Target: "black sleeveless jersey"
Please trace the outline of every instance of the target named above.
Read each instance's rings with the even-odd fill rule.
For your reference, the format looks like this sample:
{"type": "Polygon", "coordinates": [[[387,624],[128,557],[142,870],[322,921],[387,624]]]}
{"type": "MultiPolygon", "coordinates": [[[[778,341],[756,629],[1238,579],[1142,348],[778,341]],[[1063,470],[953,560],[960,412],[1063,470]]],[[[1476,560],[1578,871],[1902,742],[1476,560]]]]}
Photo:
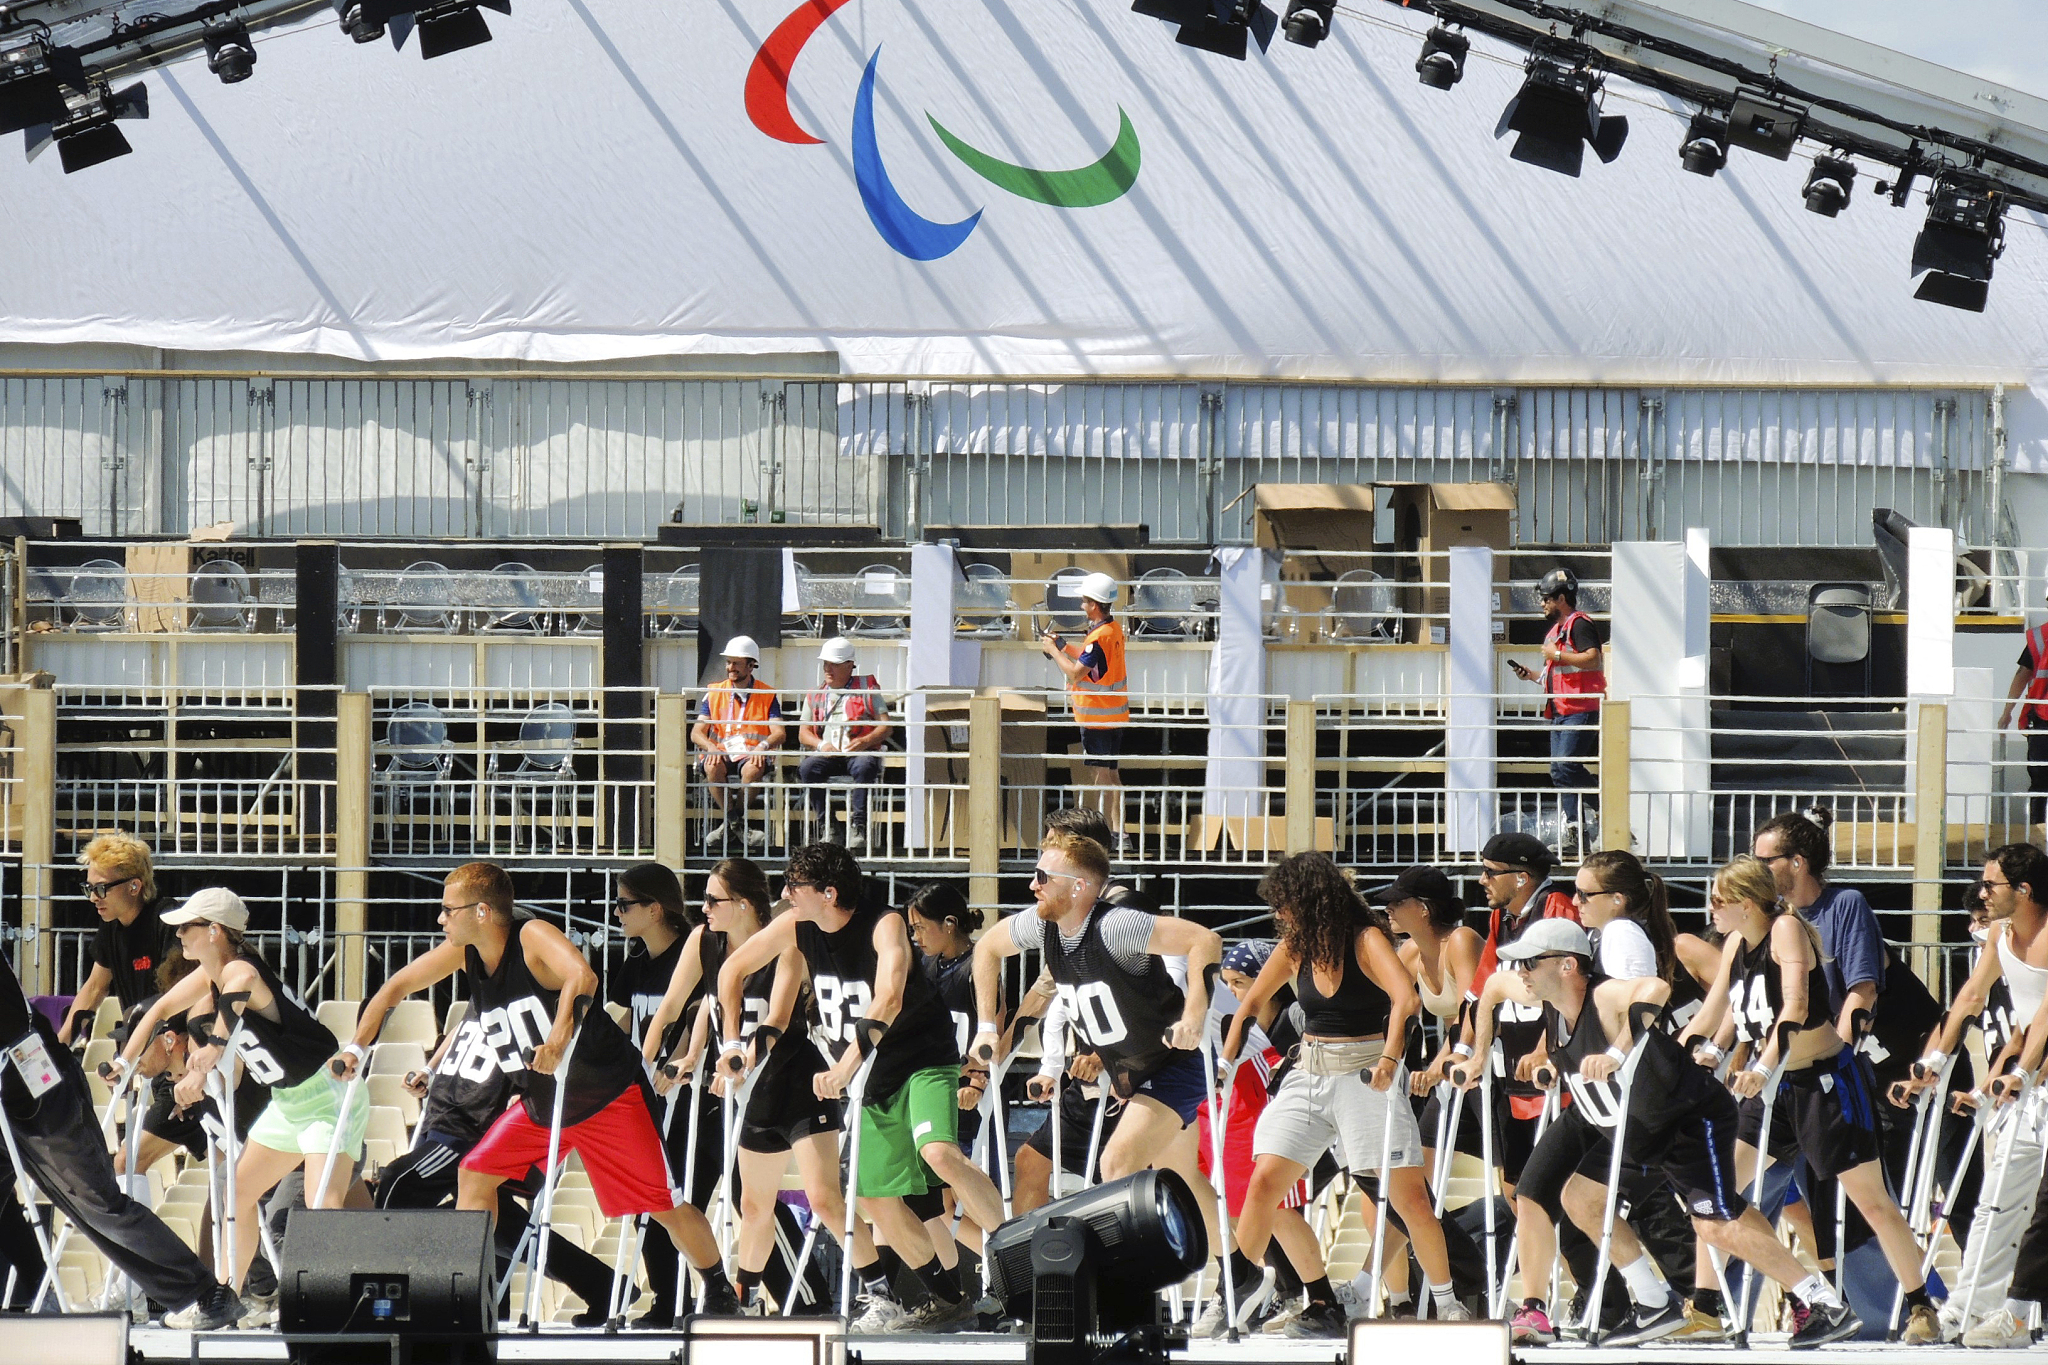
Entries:
{"type": "MultiPolygon", "coordinates": [[[[646,1024],[651,1019],[665,995],[687,940],[686,936],[678,936],[663,953],[655,955],[629,945],[623,961],[607,982],[607,1001],[630,1010],[630,1037],[636,1048],[644,1042],[646,1024]]],[[[666,1057],[680,1037],[683,1021],[690,1016],[688,1001],[683,1013],[665,1029],[660,1055],[666,1057]]],[[[700,981],[692,1001],[704,991],[704,983],[700,981]]]]}
{"type": "MultiPolygon", "coordinates": [[[[1768,931],[1754,948],[1744,947],[1733,966],[1729,990],[1729,1006],[1739,1040],[1759,1049],[1765,1045],[1785,1009],[1781,969],[1772,952],[1772,934],[1768,931]]],[[[1827,1003],[1829,998],[1825,973],[1817,955],[1808,970],[1806,1017],[1800,1028],[1831,1027],[1827,1003]]]]}
{"type": "Polygon", "coordinates": [[[1993,981],[1987,994],[1985,1007],[1979,1017],[1986,1063],[1991,1064],[2016,1034],[2023,1030],[2029,1021],[2014,1018],[2014,1004],[2007,981],[2002,974],[1993,981]]]}
{"type": "MultiPolygon", "coordinates": [[[[964,1060],[979,1022],[972,970],[973,954],[971,950],[951,959],[920,955],[919,966],[933,986],[952,1021],[956,1044],[964,1060]]],[[[997,984],[998,1008],[1004,1017],[1010,1012],[1006,976],[999,973],[997,984]]]]}
{"type": "MultiPolygon", "coordinates": [[[[817,1036],[835,1059],[854,1039],[854,1027],[872,1005],[878,962],[873,940],[878,922],[892,911],[862,905],[839,931],[830,934],[813,922],[797,921],[796,940],[809,968],[818,1017],[817,1036]]],[[[939,998],[929,979],[913,959],[906,970],[901,1009],[876,1047],[876,1058],[866,1086],[863,1103],[886,1101],[917,1071],[959,1064],[961,1057],[939,998]]]]}
{"type": "MultiPolygon", "coordinates": [[[[243,1024],[236,1046],[248,1076],[272,1089],[297,1086],[321,1071],[341,1047],[337,1039],[278,978],[262,957],[245,948],[239,958],[254,967],[262,983],[270,992],[279,1018],[273,1021],[245,1004],[237,1007],[243,1024]]],[[[213,1014],[191,1015],[189,1022],[194,1031],[203,1029],[215,1036],[225,1036],[232,1026],[224,997],[217,984],[212,988],[213,1014]]]]}
{"type": "Polygon", "coordinates": [[[1885,975],[1873,1011],[1871,1032],[1858,1046],[1868,1059],[1881,1088],[1908,1075],[1912,1062],[1920,1056],[1928,1034],[1944,1018],[1944,1011],[1915,972],[1910,971],[1890,944],[1885,945],[1885,975]]]}
{"type": "MultiPolygon", "coordinates": [[[[1544,1037],[1544,1006],[1507,1000],[1496,1008],[1496,1034],[1501,1046],[1503,1066],[1497,1072],[1506,1094],[1527,1099],[1543,1096],[1543,1091],[1532,1083],[1519,1080],[1515,1076],[1520,1060],[1534,1052],[1544,1037]]],[[[1503,946],[1512,943],[1523,931],[1543,918],[1542,909],[1550,892],[1547,880],[1531,898],[1522,917],[1503,926],[1496,941],[1503,946]]]]}
{"type": "Polygon", "coordinates": [[[1681,1033],[1692,1021],[1704,1003],[1706,993],[1681,961],[1675,961],[1674,966],[1671,993],[1659,1022],[1660,1027],[1675,1035],[1681,1033]]]}
{"type": "MultiPolygon", "coordinates": [[[[748,1039],[768,1019],[778,964],[772,960],[746,977],[742,987],[742,1018],[736,1035],[748,1039]]],[[[706,928],[700,938],[699,966],[704,979],[711,983],[714,1000],[718,976],[731,952],[725,935],[706,928]]],[[[807,982],[799,987],[788,1025],[769,1056],[778,1056],[785,1045],[795,1047],[802,1042],[812,1016],[812,990],[807,982]]],[[[711,1043],[714,1053],[722,1039],[722,1035],[714,1032],[711,1043]]]]}
{"type": "Polygon", "coordinates": [[[1134,972],[1126,968],[1100,939],[1101,918],[1115,908],[1100,901],[1091,909],[1076,943],[1069,949],[1055,924],[1046,923],[1041,927],[1043,959],[1056,984],[1068,1020],[1086,1050],[1095,1052],[1116,1081],[1136,1084],[1176,1057],[1164,1037],[1183,1017],[1186,997],[1157,954],[1147,954],[1142,968],[1134,972]]]}
{"type": "MultiPolygon", "coordinates": [[[[541,987],[528,968],[522,946],[523,935],[534,920],[516,920],[496,972],[487,972],[473,944],[464,953],[468,1012],[433,1081],[434,1093],[446,1086],[445,1117],[483,1131],[499,1115],[511,1091],[522,1092],[529,1119],[543,1127],[552,1124],[556,1078],[534,1074],[526,1066],[525,1053],[547,1040],[553,1025],[560,992],[541,987]]],[[[586,1012],[570,1062],[563,1117],[565,1127],[589,1118],[645,1078],[638,1052],[604,1009],[594,1006],[586,1012]]]]}
{"type": "MultiPolygon", "coordinates": [[[[1693,1063],[1670,1035],[1654,1028],[1645,1034],[1647,1050],[1635,1075],[1629,1118],[1634,1132],[1663,1131],[1682,1115],[1711,1097],[1714,1084],[1711,1073],[1693,1063]]],[[[1576,1110],[1588,1121],[1603,1129],[1613,1129],[1620,1112],[1619,1072],[1614,1079],[1592,1083],[1579,1074],[1580,1064],[1588,1058],[1606,1053],[1613,1041],[1607,1034],[1592,996],[1605,977],[1590,979],[1587,996],[1575,1026],[1568,1028],[1560,1012],[1546,1004],[1542,1008],[1550,1043],[1550,1057],[1571,1092],[1576,1110]]]]}
{"type": "Polygon", "coordinates": [[[1385,1033],[1392,1005],[1388,996],[1359,965],[1355,935],[1346,946],[1340,978],[1335,992],[1325,995],[1316,983],[1312,964],[1301,962],[1295,981],[1295,991],[1305,1014],[1304,1033],[1310,1036],[1334,1038],[1361,1038],[1385,1033]]]}

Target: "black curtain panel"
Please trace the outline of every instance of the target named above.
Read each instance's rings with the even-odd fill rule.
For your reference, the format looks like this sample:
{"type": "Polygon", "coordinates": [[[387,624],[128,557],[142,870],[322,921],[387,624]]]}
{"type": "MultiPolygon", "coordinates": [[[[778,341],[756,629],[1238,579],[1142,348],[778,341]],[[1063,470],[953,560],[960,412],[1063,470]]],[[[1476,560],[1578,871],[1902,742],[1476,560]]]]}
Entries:
{"type": "Polygon", "coordinates": [[[698,630],[700,684],[720,680],[723,675],[722,650],[733,635],[751,635],[763,651],[780,646],[783,557],[781,548],[726,548],[706,555],[699,571],[698,630]]]}

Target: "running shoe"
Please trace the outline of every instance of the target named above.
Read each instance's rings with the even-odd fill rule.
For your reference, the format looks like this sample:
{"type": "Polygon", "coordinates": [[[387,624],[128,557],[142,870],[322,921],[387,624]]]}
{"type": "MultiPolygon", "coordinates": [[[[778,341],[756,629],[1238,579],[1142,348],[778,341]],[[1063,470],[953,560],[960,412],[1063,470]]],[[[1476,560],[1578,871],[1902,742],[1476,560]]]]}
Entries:
{"type": "Polygon", "coordinates": [[[1640,1345],[1672,1335],[1687,1324],[1687,1308],[1685,1302],[1674,1295],[1667,1295],[1665,1302],[1654,1308],[1635,1307],[1629,1322],[1609,1333],[1599,1342],[1602,1346],[1619,1348],[1640,1345]]]}
{"type": "Polygon", "coordinates": [[[911,1315],[903,1306],[885,1295],[863,1293],[856,1297],[854,1318],[848,1329],[851,1334],[883,1334],[904,1330],[911,1315]]]}
{"type": "Polygon", "coordinates": [[[910,1311],[900,1331],[916,1333],[948,1333],[978,1327],[978,1301],[964,1296],[951,1302],[933,1296],[916,1309],[910,1311]]]}
{"type": "Polygon", "coordinates": [[[1511,1321],[1512,1343],[1518,1345],[1547,1345],[1556,1342],[1557,1334],[1543,1304],[1531,1298],[1514,1315],[1511,1321]]]}
{"type": "Polygon", "coordinates": [[[243,1313],[238,1325],[241,1330],[271,1329],[276,1323],[278,1314],[278,1294],[273,1290],[266,1294],[249,1293],[243,1296],[243,1313]]]}
{"type": "Polygon", "coordinates": [[[1936,1312],[1930,1304],[1923,1302],[1914,1306],[1908,1316],[1900,1338],[1904,1344],[1917,1346],[1942,1344],[1942,1329],[1936,1312]]]}
{"type": "Polygon", "coordinates": [[[192,1305],[167,1315],[163,1321],[164,1327],[173,1330],[201,1332],[234,1328],[244,1313],[242,1302],[231,1287],[217,1284],[209,1289],[192,1305]]]}
{"type": "Polygon", "coordinates": [[[1718,1315],[1705,1314],[1688,1303],[1684,1325],[1665,1339],[1676,1342],[1708,1343],[1725,1341],[1729,1338],[1726,1326],[1718,1315]]]}
{"type": "Polygon", "coordinates": [[[2005,1308],[2001,1307],[1964,1332],[1961,1339],[1964,1346],[1972,1348],[2026,1348],[2031,1346],[2032,1338],[2026,1324],[2005,1308]]]}
{"type": "Polygon", "coordinates": [[[730,1280],[721,1276],[716,1283],[705,1285],[703,1315],[720,1317],[737,1316],[740,1311],[740,1303],[737,1292],[730,1280]]]}
{"type": "Polygon", "coordinates": [[[1461,1300],[1453,1300],[1448,1306],[1432,1303],[1435,1318],[1439,1321],[1450,1322],[1473,1321],[1474,1315],[1461,1300]]]}
{"type": "Polygon", "coordinates": [[[1287,1327],[1310,1307],[1305,1298],[1290,1304],[1286,1307],[1273,1312],[1262,1323],[1259,1330],[1262,1334],[1279,1335],[1285,1333],[1287,1327]]]}
{"type": "Polygon", "coordinates": [[[1863,1323],[1847,1305],[1810,1305],[1809,1315],[1804,1325],[1794,1335],[1789,1344],[1794,1349],[1809,1348],[1854,1337],[1863,1330],[1863,1323]]]}
{"type": "Polygon", "coordinates": [[[1316,1339],[1345,1338],[1349,1329],[1349,1316],[1340,1305],[1332,1303],[1313,1303],[1306,1305],[1288,1320],[1284,1328],[1284,1335],[1292,1339],[1316,1339]]]}

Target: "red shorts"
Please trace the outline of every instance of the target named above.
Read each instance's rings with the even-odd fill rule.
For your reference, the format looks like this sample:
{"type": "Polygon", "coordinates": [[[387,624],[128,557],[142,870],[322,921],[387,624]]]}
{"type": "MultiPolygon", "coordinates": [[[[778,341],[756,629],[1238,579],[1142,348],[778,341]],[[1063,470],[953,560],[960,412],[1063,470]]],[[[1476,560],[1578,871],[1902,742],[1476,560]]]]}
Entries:
{"type": "MultiPolygon", "coordinates": [[[[561,1156],[579,1152],[600,1209],[607,1218],[667,1210],[683,1203],[683,1193],[675,1188],[662,1143],[638,1085],[631,1087],[589,1119],[565,1127],[561,1134],[561,1156]]],[[[550,1128],[532,1122],[521,1103],[514,1103],[460,1162],[462,1168],[508,1179],[518,1179],[547,1161],[550,1128]]]]}

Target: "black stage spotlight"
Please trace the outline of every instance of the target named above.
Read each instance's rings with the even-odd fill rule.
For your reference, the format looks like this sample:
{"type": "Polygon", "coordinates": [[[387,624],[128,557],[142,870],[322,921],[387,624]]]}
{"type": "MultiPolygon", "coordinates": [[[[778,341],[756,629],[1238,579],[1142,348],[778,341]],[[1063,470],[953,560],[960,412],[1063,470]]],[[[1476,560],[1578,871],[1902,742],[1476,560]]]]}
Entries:
{"type": "Polygon", "coordinates": [[[1714,113],[1702,110],[1691,118],[1680,152],[1682,165],[1686,171],[1699,175],[1711,177],[1727,165],[1728,125],[1725,119],[1714,113]]]}
{"type": "Polygon", "coordinates": [[[1185,1279],[1207,1261],[1209,1254],[1200,1204],[1186,1181],[1172,1170],[1146,1170],[1046,1204],[1003,1225],[989,1237],[984,1260],[990,1292],[1002,1301],[1006,1315],[1031,1321],[1028,1365],[1092,1365],[1117,1346],[1117,1360],[1164,1362],[1166,1346],[1157,1291],[1185,1279]]]}
{"type": "Polygon", "coordinates": [[[1308,47],[1316,46],[1330,34],[1336,0],[1290,0],[1281,25],[1288,41],[1308,47]]]}
{"type": "Polygon", "coordinates": [[[246,26],[231,16],[220,16],[205,22],[203,33],[208,68],[226,85],[248,80],[258,56],[246,26]]]}
{"type": "Polygon", "coordinates": [[[1803,126],[1806,110],[1759,91],[1739,89],[1735,92],[1728,118],[1730,143],[1781,160],[1788,160],[1803,126]]]}
{"type": "Polygon", "coordinates": [[[1913,245],[1912,274],[1928,273],[1914,296],[1919,299],[1973,312],[1984,311],[1994,263],[2004,248],[2003,226],[2004,202],[2000,194],[1981,184],[1965,184],[1944,177],[1937,180],[1929,195],[1928,219],[1913,245]]]}
{"type": "Polygon", "coordinates": [[[1268,50],[1278,24],[1274,12],[1260,0],[1133,0],[1132,11],[1178,25],[1177,42],[1239,60],[1246,59],[1250,40],[1256,40],[1261,51],[1268,50]]]}
{"type": "Polygon", "coordinates": [[[0,38],[0,134],[15,132],[41,124],[61,123],[70,115],[63,87],[68,83],[82,90],[85,85],[81,65],[67,50],[55,48],[45,39],[39,37],[20,42],[0,38]]]}
{"type": "Polygon", "coordinates": [[[1461,80],[1471,40],[1464,34],[1447,29],[1440,25],[1432,28],[1426,36],[1422,52],[1415,66],[1420,83],[1441,90],[1449,90],[1461,80]]]}
{"type": "Polygon", "coordinates": [[[1837,216],[1850,200],[1857,172],[1855,163],[1839,153],[1816,157],[1805,183],[1803,194],[1808,211],[1830,217],[1837,216]]]}
{"type": "Polygon", "coordinates": [[[379,29],[387,29],[395,48],[402,49],[411,33],[418,28],[422,59],[431,59],[492,41],[493,36],[480,10],[487,9],[510,15],[512,0],[432,0],[431,4],[412,0],[362,0],[343,9],[343,24],[358,42],[371,41],[379,29]]]}
{"type": "Polygon", "coordinates": [[[1514,159],[1576,177],[1581,173],[1584,147],[1590,142],[1603,164],[1616,160],[1628,135],[1628,120],[1622,116],[1602,116],[1599,101],[1604,79],[1590,69],[1590,51],[1579,44],[1540,40],[1527,61],[1525,83],[1503,112],[1495,133],[1497,139],[1512,130],[1519,135],[1510,153],[1514,159]]]}
{"type": "Polygon", "coordinates": [[[357,44],[366,44],[384,37],[386,33],[386,17],[382,16],[363,0],[332,0],[341,29],[357,44]]]}
{"type": "Polygon", "coordinates": [[[103,84],[96,86],[84,101],[68,106],[65,118],[53,124],[38,125],[27,130],[25,150],[28,161],[33,161],[54,142],[64,171],[67,175],[131,153],[134,148],[116,125],[116,120],[147,119],[149,115],[146,86],[138,83],[115,93],[103,84]]]}

